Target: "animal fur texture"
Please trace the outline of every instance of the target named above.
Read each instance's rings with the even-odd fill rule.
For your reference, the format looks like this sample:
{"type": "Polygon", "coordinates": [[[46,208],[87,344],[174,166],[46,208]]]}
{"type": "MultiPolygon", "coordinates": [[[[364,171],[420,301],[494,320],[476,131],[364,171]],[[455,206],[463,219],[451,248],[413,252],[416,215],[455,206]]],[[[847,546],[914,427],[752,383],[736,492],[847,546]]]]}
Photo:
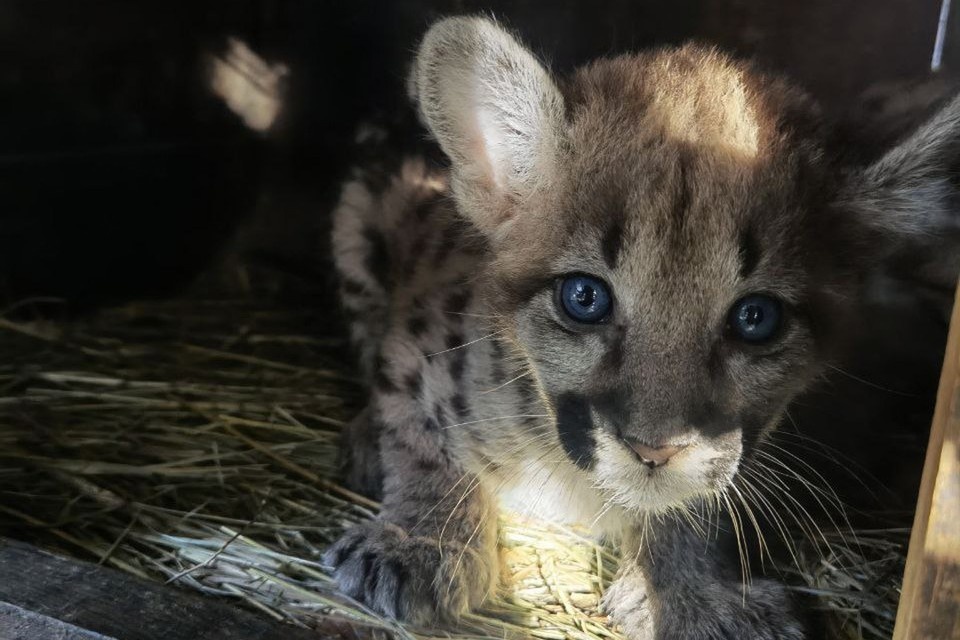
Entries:
{"type": "Polygon", "coordinates": [[[862,275],[908,237],[935,235],[952,223],[953,162],[960,128],[960,103],[955,99],[869,165],[840,164],[827,146],[828,133],[812,100],[790,85],[708,48],[691,45],[598,61],[557,79],[515,37],[487,18],[442,19],[430,28],[418,51],[409,85],[423,121],[451,161],[449,170],[410,156],[389,176],[360,166],[335,211],[333,246],[351,331],[370,390],[370,403],[346,433],[351,483],[383,498],[380,518],[348,530],[325,556],[341,589],[383,614],[416,623],[451,620],[484,602],[498,582],[496,515],[501,505],[554,520],[587,522],[600,534],[623,541],[623,565],[604,602],[610,614],[632,639],[807,639],[803,619],[782,584],[761,577],[746,583],[721,531],[705,539],[700,526],[733,500],[751,473],[752,454],[781,419],[789,402],[819,374],[850,323],[862,275]],[[563,311],[563,283],[579,273],[604,283],[612,299],[608,315],[596,323],[575,322],[563,311]],[[775,302],[783,317],[771,339],[751,343],[731,329],[731,308],[755,293],[775,302]]]}

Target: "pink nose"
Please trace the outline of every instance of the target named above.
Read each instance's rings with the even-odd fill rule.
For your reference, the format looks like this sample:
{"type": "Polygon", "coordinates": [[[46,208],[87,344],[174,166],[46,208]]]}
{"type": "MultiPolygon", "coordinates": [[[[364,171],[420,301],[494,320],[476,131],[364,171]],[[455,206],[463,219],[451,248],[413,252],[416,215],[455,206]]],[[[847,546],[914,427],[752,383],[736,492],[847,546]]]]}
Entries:
{"type": "Polygon", "coordinates": [[[667,463],[669,459],[685,448],[686,445],[669,445],[651,446],[633,438],[624,438],[625,443],[633,450],[640,459],[641,462],[651,468],[659,467],[667,463]]]}

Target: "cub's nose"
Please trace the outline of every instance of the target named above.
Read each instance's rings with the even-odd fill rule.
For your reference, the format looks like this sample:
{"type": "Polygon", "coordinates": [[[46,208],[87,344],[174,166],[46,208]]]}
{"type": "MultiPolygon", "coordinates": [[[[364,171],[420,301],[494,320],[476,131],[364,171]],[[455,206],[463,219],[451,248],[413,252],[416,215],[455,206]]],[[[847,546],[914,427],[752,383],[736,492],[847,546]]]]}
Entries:
{"type": "Polygon", "coordinates": [[[642,463],[651,468],[659,467],[667,463],[669,459],[685,448],[686,445],[672,445],[668,444],[656,446],[649,445],[637,439],[625,437],[624,441],[635,453],[639,458],[642,463]]]}

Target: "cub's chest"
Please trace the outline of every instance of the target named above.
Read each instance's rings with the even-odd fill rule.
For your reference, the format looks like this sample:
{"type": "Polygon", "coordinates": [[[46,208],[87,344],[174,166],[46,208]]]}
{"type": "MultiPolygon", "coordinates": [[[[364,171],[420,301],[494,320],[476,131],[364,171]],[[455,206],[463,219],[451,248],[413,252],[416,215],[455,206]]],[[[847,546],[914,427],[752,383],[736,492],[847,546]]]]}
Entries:
{"type": "Polygon", "coordinates": [[[578,468],[563,457],[561,453],[554,456],[540,456],[523,459],[517,464],[496,474],[493,488],[500,501],[501,507],[519,514],[560,524],[585,526],[596,535],[618,537],[622,532],[624,515],[619,507],[608,504],[578,468]]]}

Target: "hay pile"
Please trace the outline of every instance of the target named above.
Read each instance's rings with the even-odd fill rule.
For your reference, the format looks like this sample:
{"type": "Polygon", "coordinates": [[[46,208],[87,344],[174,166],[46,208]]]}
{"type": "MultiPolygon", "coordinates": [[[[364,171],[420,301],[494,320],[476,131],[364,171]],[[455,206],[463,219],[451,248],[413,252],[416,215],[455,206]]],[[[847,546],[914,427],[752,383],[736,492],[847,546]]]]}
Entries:
{"type": "MultiPolygon", "coordinates": [[[[328,320],[311,311],[295,311],[256,299],[184,299],[111,309],[86,320],[67,323],[36,322],[0,317],[0,533],[48,546],[140,576],[236,600],[280,621],[364,637],[425,638],[429,637],[585,639],[618,638],[598,610],[598,602],[616,567],[615,556],[573,532],[503,516],[502,543],[512,582],[497,602],[466,618],[457,630],[405,629],[336,594],[319,558],[344,525],[374,516],[378,505],[333,483],[339,429],[360,403],[362,391],[351,375],[345,347],[328,320]]],[[[831,616],[836,638],[889,638],[906,538],[902,531],[862,535],[856,553],[838,544],[827,558],[810,546],[801,546],[802,568],[792,571],[801,589],[818,593],[831,616]]]]}

